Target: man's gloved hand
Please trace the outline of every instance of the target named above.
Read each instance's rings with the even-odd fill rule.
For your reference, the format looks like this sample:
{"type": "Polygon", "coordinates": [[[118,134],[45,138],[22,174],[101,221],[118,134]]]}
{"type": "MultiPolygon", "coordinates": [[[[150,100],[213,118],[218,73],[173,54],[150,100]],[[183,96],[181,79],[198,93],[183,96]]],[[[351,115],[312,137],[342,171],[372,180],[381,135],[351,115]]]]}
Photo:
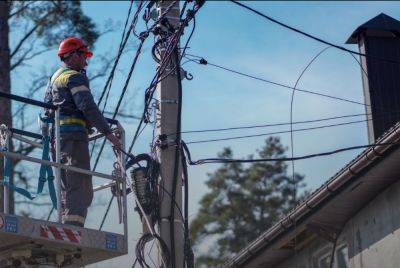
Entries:
{"type": "Polygon", "coordinates": [[[111,133],[106,136],[107,138],[113,145],[116,150],[120,150],[122,146],[121,142],[120,141],[114,134],[111,133]]]}

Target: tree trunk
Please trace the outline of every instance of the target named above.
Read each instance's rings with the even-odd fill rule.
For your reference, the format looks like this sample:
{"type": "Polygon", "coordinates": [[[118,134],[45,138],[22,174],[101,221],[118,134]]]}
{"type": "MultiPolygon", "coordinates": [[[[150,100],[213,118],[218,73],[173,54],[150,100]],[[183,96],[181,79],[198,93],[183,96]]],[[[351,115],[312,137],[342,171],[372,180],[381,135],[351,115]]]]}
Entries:
{"type": "MultiPolygon", "coordinates": [[[[9,34],[8,18],[10,11],[10,1],[0,1],[0,91],[8,93],[11,93],[10,64],[9,34]]],[[[11,100],[2,98],[0,98],[0,124],[4,124],[11,128],[12,125],[11,104],[11,100]]],[[[3,211],[3,203],[4,201],[3,188],[4,187],[0,186],[0,211],[3,211]]],[[[10,213],[14,214],[13,193],[14,192],[10,192],[10,213]]],[[[3,168],[4,162],[0,156],[0,178],[3,178],[3,168]]],[[[13,176],[10,176],[10,182],[13,183],[13,176]]],[[[11,142],[10,147],[11,151],[13,147],[11,142]]]]}

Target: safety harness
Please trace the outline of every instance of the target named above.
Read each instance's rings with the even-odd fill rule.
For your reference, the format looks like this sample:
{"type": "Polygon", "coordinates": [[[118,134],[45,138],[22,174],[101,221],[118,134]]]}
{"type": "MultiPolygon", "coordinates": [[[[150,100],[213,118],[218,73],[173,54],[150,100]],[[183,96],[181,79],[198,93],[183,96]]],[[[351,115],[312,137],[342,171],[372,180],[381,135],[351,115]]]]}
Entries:
{"type": "MultiPolygon", "coordinates": [[[[49,192],[53,207],[56,208],[57,206],[57,200],[55,188],[54,183],[54,177],[52,169],[50,166],[43,164],[41,165],[40,170],[37,191],[35,195],[26,190],[11,183],[10,181],[10,177],[12,166],[11,158],[5,157],[4,176],[0,183],[12,190],[31,200],[35,199],[38,196],[43,192],[44,185],[46,181],[48,182],[49,192]]],[[[9,131],[5,125],[1,125],[1,150],[6,152],[10,151],[9,150],[8,146],[11,135],[9,131]]],[[[49,153],[50,143],[51,140],[50,135],[43,135],[42,142],[43,147],[42,160],[50,161],[49,153]]],[[[48,126],[51,121],[49,118],[45,117],[44,118],[40,117],[41,121],[48,126]]]]}

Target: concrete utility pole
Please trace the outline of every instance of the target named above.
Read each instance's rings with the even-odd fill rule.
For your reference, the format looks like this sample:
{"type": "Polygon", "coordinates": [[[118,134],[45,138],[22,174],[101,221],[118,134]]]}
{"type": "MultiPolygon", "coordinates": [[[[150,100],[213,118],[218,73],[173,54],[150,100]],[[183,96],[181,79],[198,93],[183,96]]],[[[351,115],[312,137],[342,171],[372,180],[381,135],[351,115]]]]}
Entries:
{"type": "MultiPolygon", "coordinates": [[[[183,221],[177,207],[182,211],[182,181],[181,176],[182,172],[179,147],[171,145],[164,149],[158,148],[158,153],[160,164],[161,184],[165,189],[160,189],[161,204],[160,213],[161,220],[159,224],[161,238],[164,240],[168,247],[170,254],[170,261],[168,267],[177,268],[182,268],[184,260],[184,244],[183,221]],[[171,198],[169,194],[175,193],[175,202],[174,215],[171,215],[171,198]],[[171,221],[174,225],[174,233],[171,234],[171,221]],[[173,244],[174,250],[171,249],[173,244]]],[[[176,133],[179,126],[180,117],[178,120],[179,108],[179,93],[181,85],[180,76],[177,72],[181,71],[179,66],[176,70],[169,75],[157,85],[158,112],[157,119],[157,131],[158,135],[176,133]]],[[[178,0],[166,15],[169,22],[174,28],[178,27],[180,10],[178,0]]],[[[161,77],[170,72],[175,65],[177,57],[178,50],[174,50],[170,62],[167,63],[167,67],[161,77]]],[[[158,17],[159,16],[175,1],[158,1],[158,17]]],[[[176,135],[169,135],[167,141],[170,143],[176,140],[176,135]]],[[[161,59],[165,58],[165,46],[161,46],[161,59]]],[[[161,257],[159,261],[162,265],[161,257]]]]}

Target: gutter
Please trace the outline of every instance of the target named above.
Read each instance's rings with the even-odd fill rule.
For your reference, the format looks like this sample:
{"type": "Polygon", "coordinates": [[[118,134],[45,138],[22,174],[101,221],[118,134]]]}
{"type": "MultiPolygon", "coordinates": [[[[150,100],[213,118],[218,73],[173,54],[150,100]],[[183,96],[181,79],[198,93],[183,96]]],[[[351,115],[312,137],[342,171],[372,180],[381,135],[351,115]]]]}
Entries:
{"type": "MultiPolygon", "coordinates": [[[[289,228],[294,226],[294,223],[298,221],[308,213],[329,197],[334,194],[333,192],[349,181],[354,178],[363,170],[376,160],[382,156],[388,149],[392,148],[393,144],[387,145],[379,145],[367,149],[352,161],[332,178],[312,194],[302,203],[295,208],[290,213],[252,242],[235,256],[224,264],[223,267],[237,267],[254,257],[260,249],[264,247],[279,235],[289,228]]],[[[400,123],[398,123],[389,130],[386,135],[376,141],[376,143],[397,143],[400,139],[400,123]]]]}

